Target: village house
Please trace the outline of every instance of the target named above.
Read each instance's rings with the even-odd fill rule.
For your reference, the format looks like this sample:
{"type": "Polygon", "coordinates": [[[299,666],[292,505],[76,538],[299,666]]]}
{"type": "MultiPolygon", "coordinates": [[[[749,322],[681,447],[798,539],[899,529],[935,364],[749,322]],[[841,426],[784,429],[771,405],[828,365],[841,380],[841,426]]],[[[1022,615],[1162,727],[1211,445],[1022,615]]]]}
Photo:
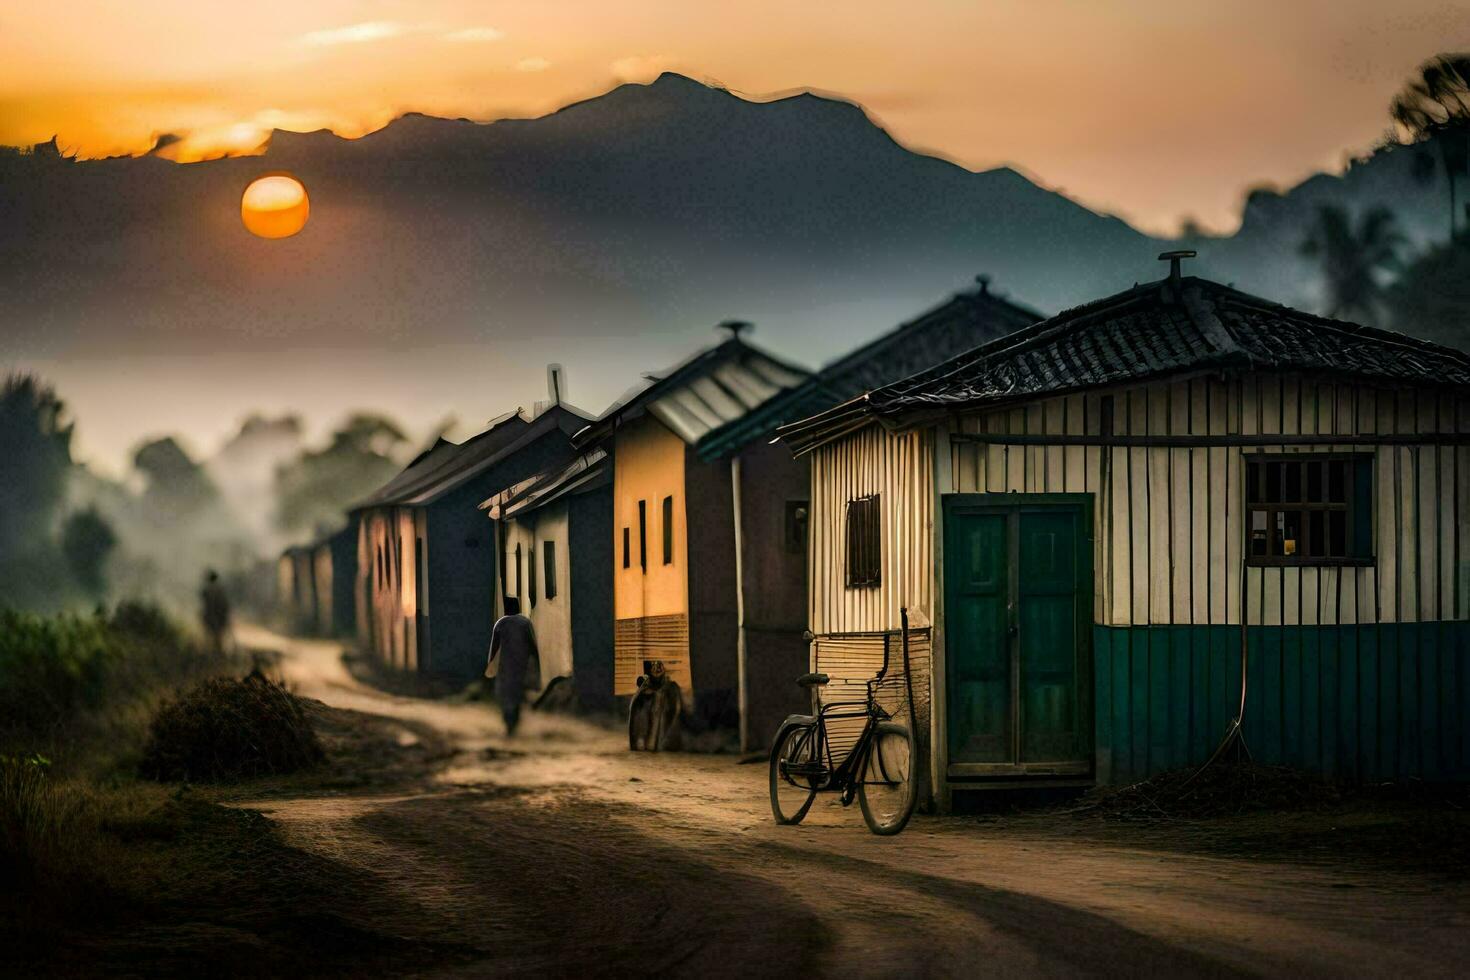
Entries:
{"type": "Polygon", "coordinates": [[[773,441],[778,426],[809,417],[867,391],[926,369],[993,339],[1038,321],[1041,315],[991,293],[987,279],[979,276],[977,288],[961,292],[838,359],[810,377],[702,436],[695,446],[701,462],[730,464],[740,512],[732,517],[739,543],[738,641],[741,750],[765,749],[786,716],[809,708],[809,695],[793,682],[808,669],[810,650],[805,640],[810,472],[805,458],[792,463],[789,450],[773,441]]]}
{"type": "Polygon", "coordinates": [[[494,528],[477,512],[477,505],[488,496],[548,466],[574,458],[570,437],[589,420],[558,403],[531,417],[518,411],[493,422],[485,431],[459,444],[441,439],[374,494],[351,509],[359,525],[357,591],[358,638],[361,646],[392,667],[464,680],[476,677],[483,670],[496,611],[498,567],[494,528]]]}
{"type": "MultiPolygon", "coordinates": [[[[731,337],[658,376],[618,403],[576,437],[582,452],[604,447],[613,458],[611,563],[614,603],[614,695],[635,695],[638,677],[659,661],[681,688],[693,727],[739,727],[739,529],[734,517],[741,487],[750,483],[782,488],[777,492],[796,497],[803,495],[805,466],[792,460],[789,453],[760,453],[748,458],[702,460],[694,449],[701,438],[809,378],[809,373],[775,358],[741,338],[745,324],[727,324],[731,337]]],[[[799,580],[765,583],[766,588],[801,588],[799,580]]]]}
{"type": "Polygon", "coordinates": [[[484,501],[480,506],[499,527],[502,596],[516,596],[535,629],[539,653],[540,687],[538,698],[558,679],[568,679],[574,700],[583,710],[605,712],[613,708],[613,583],[612,462],[605,448],[594,448],[565,464],[548,468],[484,501]]]}
{"type": "Polygon", "coordinates": [[[289,628],[298,632],[310,632],[316,629],[318,603],[311,547],[303,545],[289,547],[283,551],[277,561],[276,590],[276,607],[289,628]]]}
{"type": "Polygon", "coordinates": [[[1470,356],[1388,332],[1299,312],[1204,279],[1181,276],[1177,252],[1168,277],[1071,310],[782,430],[782,439],[812,464],[810,629],[814,670],[871,675],[907,610],[931,791],[945,807],[954,793],[997,785],[1116,783],[1207,760],[1235,726],[1252,758],[1360,779],[1470,777],[1470,356]]]}
{"type": "Polygon", "coordinates": [[[351,636],[355,628],[354,588],[357,577],[357,562],[358,532],[355,520],[349,520],[343,528],[321,539],[311,547],[313,586],[315,600],[314,621],[315,632],[324,636],[351,636]]]}

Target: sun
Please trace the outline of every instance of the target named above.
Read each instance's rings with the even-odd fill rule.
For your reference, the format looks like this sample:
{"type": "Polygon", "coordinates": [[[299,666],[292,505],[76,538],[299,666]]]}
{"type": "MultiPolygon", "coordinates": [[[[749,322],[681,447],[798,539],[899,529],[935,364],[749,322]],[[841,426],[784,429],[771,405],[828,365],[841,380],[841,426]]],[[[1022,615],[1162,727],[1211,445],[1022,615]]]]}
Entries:
{"type": "Polygon", "coordinates": [[[277,172],[257,178],[244,191],[241,201],[241,216],[246,229],[257,236],[269,239],[285,238],[296,234],[303,229],[309,217],[309,199],[304,185],[292,175],[277,172]]]}

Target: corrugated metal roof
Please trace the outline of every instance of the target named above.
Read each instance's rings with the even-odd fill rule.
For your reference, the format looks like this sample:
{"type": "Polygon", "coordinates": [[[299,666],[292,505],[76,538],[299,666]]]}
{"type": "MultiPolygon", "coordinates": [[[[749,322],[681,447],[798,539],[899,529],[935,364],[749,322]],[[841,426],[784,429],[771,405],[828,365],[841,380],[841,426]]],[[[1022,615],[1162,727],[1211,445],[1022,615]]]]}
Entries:
{"type": "Polygon", "coordinates": [[[1186,277],[1147,284],[1068,311],[903,380],[879,388],[814,417],[780,428],[780,436],[801,453],[877,419],[892,425],[924,415],[1138,380],[1190,370],[1222,368],[1308,371],[1350,375],[1387,383],[1470,385],[1470,354],[1395,333],[1304,313],[1205,279],[1186,277]]]}
{"type": "Polygon", "coordinates": [[[648,384],[624,397],[577,436],[577,445],[587,445],[607,436],[619,422],[648,411],[688,444],[695,444],[709,433],[744,416],[777,395],[800,384],[810,377],[810,372],[780,360],[736,337],[700,352],[661,375],[651,377],[648,384]]]}
{"type": "Polygon", "coordinates": [[[737,451],[754,442],[768,440],[782,424],[804,419],[866,391],[925,370],[1000,336],[1004,336],[1041,320],[1041,314],[988,292],[988,287],[960,293],[831,363],[802,384],[764,402],[760,408],[707,434],[697,445],[701,458],[714,459],[737,451]]]}
{"type": "Polygon", "coordinates": [[[480,504],[479,508],[487,511],[489,517],[497,520],[526,514],[568,494],[580,492],[611,481],[611,472],[608,453],[603,448],[595,448],[565,465],[549,468],[489,498],[480,504]]]}

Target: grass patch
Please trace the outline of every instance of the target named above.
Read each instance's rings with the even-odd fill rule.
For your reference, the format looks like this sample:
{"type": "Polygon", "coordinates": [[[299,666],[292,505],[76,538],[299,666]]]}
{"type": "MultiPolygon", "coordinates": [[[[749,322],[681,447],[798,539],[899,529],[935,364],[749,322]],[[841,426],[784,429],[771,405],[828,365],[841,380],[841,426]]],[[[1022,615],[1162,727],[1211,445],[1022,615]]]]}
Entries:
{"type": "Polygon", "coordinates": [[[300,701],[280,683],[255,670],[242,679],[212,677],[162,704],[150,726],[148,740],[139,769],[145,777],[162,781],[222,781],[295,772],[322,762],[323,752],[311,720],[300,701]]]}

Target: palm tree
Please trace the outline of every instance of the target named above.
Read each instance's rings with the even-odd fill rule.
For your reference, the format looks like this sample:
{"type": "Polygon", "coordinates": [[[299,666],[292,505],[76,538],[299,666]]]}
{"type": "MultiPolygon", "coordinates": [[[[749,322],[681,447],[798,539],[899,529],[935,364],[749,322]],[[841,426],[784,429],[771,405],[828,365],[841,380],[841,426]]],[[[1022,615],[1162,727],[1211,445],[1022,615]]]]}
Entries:
{"type": "Polygon", "coordinates": [[[1319,208],[1314,226],[1299,248],[1302,255],[1320,259],[1329,297],[1327,315],[1334,317],[1374,318],[1384,297],[1384,285],[1380,280],[1380,274],[1398,269],[1399,252],[1405,241],[1391,212],[1380,205],[1362,214],[1356,228],[1346,208],[1334,205],[1324,205],[1319,208]]]}
{"type": "Polygon", "coordinates": [[[1438,55],[1420,66],[1417,77],[1408,82],[1390,104],[1390,114],[1408,142],[1424,145],[1415,160],[1415,174],[1425,184],[1433,180],[1437,169],[1443,169],[1449,186],[1450,238],[1454,240],[1458,218],[1456,178],[1470,171],[1470,53],[1438,55]],[[1431,145],[1437,153],[1438,161],[1429,149],[1431,145]]]}

